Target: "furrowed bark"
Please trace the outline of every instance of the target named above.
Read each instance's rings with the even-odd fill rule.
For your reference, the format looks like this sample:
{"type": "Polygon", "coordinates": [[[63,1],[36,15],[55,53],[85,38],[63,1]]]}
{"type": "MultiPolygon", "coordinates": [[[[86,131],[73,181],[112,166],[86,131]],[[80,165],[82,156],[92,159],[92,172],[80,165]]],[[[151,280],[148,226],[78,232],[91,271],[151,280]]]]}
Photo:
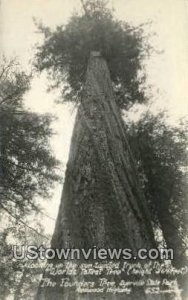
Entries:
{"type": "MultiPolygon", "coordinates": [[[[128,144],[125,132],[124,123],[114,98],[109,70],[105,61],[99,53],[93,52],[89,60],[84,91],[78,111],[74,127],[62,196],[60,207],[52,242],[52,248],[83,248],[87,249],[94,246],[105,248],[131,248],[135,254],[139,248],[151,248],[156,247],[150,218],[146,203],[140,188],[135,163],[128,144]]],[[[52,294],[51,290],[39,292],[37,299],[70,299],[127,299],[132,300],[157,299],[161,299],[160,295],[150,297],[135,290],[131,296],[123,295],[77,295],[71,292],[63,295],[61,291],[57,290],[52,294]]]]}
{"type": "Polygon", "coordinates": [[[101,247],[121,247],[130,246],[133,250],[142,247],[154,246],[153,232],[145,200],[141,192],[137,178],[137,173],[134,161],[125,134],[124,124],[114,98],[112,88],[109,72],[106,63],[102,57],[91,56],[88,67],[86,78],[86,83],[82,101],[78,110],[77,116],[73,133],[62,198],[55,230],[52,241],[52,247],[91,247],[94,245],[101,247]]]}

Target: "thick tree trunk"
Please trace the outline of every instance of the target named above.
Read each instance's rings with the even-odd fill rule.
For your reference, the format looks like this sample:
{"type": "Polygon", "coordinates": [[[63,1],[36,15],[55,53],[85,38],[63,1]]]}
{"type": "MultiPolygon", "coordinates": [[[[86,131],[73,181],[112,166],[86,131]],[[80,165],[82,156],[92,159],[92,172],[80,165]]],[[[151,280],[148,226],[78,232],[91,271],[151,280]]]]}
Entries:
{"type": "MultiPolygon", "coordinates": [[[[52,240],[52,248],[89,248],[94,246],[106,248],[130,248],[135,252],[140,248],[151,248],[155,247],[153,232],[149,215],[144,198],[140,189],[135,164],[125,134],[124,124],[121,118],[120,112],[115,102],[109,71],[105,61],[98,53],[92,53],[89,62],[86,77],[86,82],[83,94],[83,98],[79,107],[74,128],[62,197],[54,234],[52,240]]],[[[135,291],[131,296],[121,295],[122,296],[112,295],[103,296],[89,295],[81,296],[71,295],[63,297],[60,291],[57,290],[55,295],[50,295],[50,291],[41,294],[38,299],[129,299],[133,300],[140,299],[150,299],[142,293],[142,295],[135,291]]],[[[152,295],[151,299],[156,299],[152,295]]]]}
{"type": "Polygon", "coordinates": [[[129,247],[136,249],[143,247],[150,247],[154,245],[153,232],[144,198],[140,190],[135,166],[125,134],[124,124],[114,99],[110,77],[106,63],[102,57],[91,56],[88,67],[86,78],[86,83],[82,101],[78,111],[72,138],[69,159],[67,167],[66,176],[60,208],[52,243],[52,247],[91,247],[94,245],[101,247],[129,247]]]}

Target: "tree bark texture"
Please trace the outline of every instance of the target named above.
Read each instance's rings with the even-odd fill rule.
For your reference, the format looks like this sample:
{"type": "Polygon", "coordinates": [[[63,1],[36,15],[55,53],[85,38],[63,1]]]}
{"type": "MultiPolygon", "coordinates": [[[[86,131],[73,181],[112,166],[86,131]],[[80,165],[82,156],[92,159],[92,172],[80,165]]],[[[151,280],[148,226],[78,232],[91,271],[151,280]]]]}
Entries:
{"type": "MultiPolygon", "coordinates": [[[[151,248],[155,247],[154,237],[151,222],[146,203],[139,185],[136,167],[127,140],[123,121],[121,115],[114,98],[110,74],[106,63],[102,56],[91,54],[88,66],[85,85],[82,98],[78,110],[73,133],[62,196],[60,207],[52,242],[52,248],[83,248],[87,249],[94,246],[105,248],[130,248],[136,252],[140,248],[151,248]]],[[[140,299],[162,299],[159,297],[142,295],[135,291],[131,296],[123,295],[109,295],[105,296],[89,295],[75,295],[71,294],[62,296],[61,292],[57,290],[55,296],[50,295],[49,291],[42,295],[37,299],[88,299],[128,299],[133,300],[140,299]]]]}
{"type": "Polygon", "coordinates": [[[55,230],[52,241],[52,247],[75,247],[79,248],[96,246],[101,247],[130,247],[134,249],[153,246],[153,232],[147,208],[139,186],[135,164],[126,138],[124,124],[114,98],[112,88],[109,71],[105,60],[101,57],[91,56],[88,66],[85,88],[82,101],[78,111],[73,133],[62,198],[55,230]]]}

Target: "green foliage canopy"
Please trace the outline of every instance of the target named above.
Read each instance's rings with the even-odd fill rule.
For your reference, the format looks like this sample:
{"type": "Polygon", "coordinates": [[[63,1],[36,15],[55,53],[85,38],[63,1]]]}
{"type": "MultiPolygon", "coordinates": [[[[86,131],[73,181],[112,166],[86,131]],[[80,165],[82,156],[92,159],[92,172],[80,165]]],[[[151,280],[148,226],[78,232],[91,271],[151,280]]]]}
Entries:
{"type": "Polygon", "coordinates": [[[111,10],[106,7],[106,3],[102,0],[94,1],[83,1],[84,14],[74,14],[66,25],[58,26],[53,32],[48,27],[38,24],[39,32],[44,34],[44,41],[42,45],[38,47],[35,63],[37,70],[41,71],[46,70],[53,81],[52,87],[61,87],[63,99],[67,101],[79,102],[82,93],[89,56],[91,51],[99,51],[106,60],[110,71],[114,90],[117,102],[120,107],[126,109],[135,103],[142,103],[147,100],[144,91],[145,76],[143,72],[143,67],[142,63],[143,59],[148,53],[150,48],[144,36],[143,26],[135,27],[128,24],[129,23],[119,21],[115,19],[111,10]]]}

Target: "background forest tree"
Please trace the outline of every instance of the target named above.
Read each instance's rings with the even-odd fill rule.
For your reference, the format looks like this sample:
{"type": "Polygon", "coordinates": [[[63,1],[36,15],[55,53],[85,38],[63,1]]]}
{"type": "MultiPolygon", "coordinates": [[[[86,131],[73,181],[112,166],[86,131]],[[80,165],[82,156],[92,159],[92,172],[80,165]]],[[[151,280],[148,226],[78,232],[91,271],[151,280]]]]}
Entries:
{"type": "Polygon", "coordinates": [[[1,166],[0,172],[1,176],[0,202],[1,208],[14,215],[17,210],[18,217],[26,214],[33,210],[39,210],[35,202],[37,196],[49,197],[49,192],[55,181],[60,179],[57,173],[59,162],[53,155],[50,146],[49,139],[53,133],[50,124],[52,117],[50,115],[40,115],[25,110],[23,96],[29,90],[30,76],[21,71],[15,60],[7,61],[5,58],[1,65],[0,84],[0,136],[0,148],[1,154],[0,158],[1,166]]]}
{"type": "Polygon", "coordinates": [[[38,282],[37,275],[32,277],[32,271],[25,267],[27,261],[18,261],[12,258],[12,244],[28,245],[30,244],[38,246],[47,244],[49,237],[44,236],[42,225],[37,220],[37,213],[44,213],[41,209],[42,205],[38,199],[46,198],[50,198],[50,193],[55,182],[60,181],[59,162],[53,154],[50,145],[50,138],[53,133],[50,125],[53,117],[49,115],[38,115],[27,110],[24,105],[24,97],[30,86],[31,75],[27,75],[22,69],[15,59],[8,60],[4,56],[1,61],[0,72],[0,221],[1,225],[0,236],[0,254],[1,258],[0,271],[0,295],[3,300],[13,294],[14,300],[19,299],[33,299],[33,294],[38,282]]]}

